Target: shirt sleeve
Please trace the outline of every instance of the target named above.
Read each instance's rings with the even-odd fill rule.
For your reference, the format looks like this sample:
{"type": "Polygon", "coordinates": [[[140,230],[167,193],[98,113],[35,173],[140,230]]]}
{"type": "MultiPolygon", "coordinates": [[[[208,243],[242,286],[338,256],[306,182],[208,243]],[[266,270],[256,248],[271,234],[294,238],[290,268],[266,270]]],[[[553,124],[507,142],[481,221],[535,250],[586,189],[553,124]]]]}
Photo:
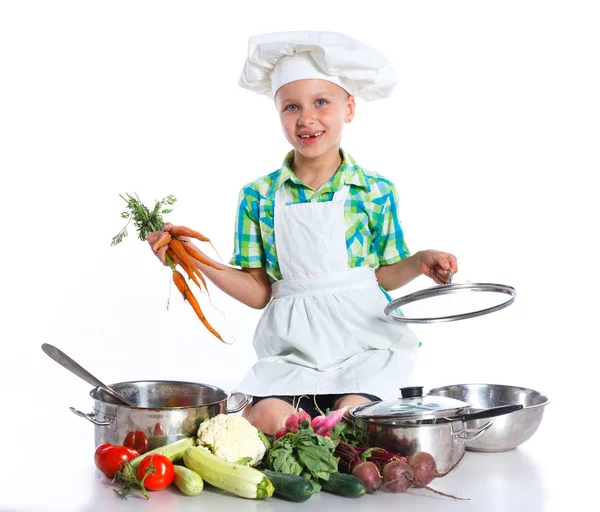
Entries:
{"type": "Polygon", "coordinates": [[[395,186],[392,184],[381,209],[378,216],[374,236],[373,243],[378,255],[380,265],[391,265],[411,255],[406,244],[398,213],[398,198],[395,186]]]}
{"type": "Polygon", "coordinates": [[[248,268],[260,268],[265,266],[265,252],[263,246],[259,225],[259,217],[258,213],[259,209],[259,195],[256,190],[249,186],[242,189],[239,196],[234,243],[234,253],[230,261],[231,265],[248,268]]]}

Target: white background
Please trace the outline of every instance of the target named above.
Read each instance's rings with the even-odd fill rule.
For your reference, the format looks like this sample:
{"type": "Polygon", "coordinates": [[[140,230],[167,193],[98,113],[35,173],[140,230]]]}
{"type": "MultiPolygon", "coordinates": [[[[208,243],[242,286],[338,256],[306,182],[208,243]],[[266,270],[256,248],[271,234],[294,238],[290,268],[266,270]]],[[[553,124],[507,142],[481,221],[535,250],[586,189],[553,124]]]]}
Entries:
{"type": "MultiPolygon", "coordinates": [[[[527,386],[547,393],[552,400],[542,427],[562,435],[584,435],[598,400],[591,380],[596,370],[597,319],[598,189],[600,118],[599,17],[595,2],[511,1],[322,2],[64,2],[7,1],[0,4],[0,162],[4,239],[1,261],[1,322],[0,391],[4,406],[0,418],[1,440],[29,439],[42,454],[85,430],[91,456],[93,427],[69,413],[68,405],[90,410],[89,386],[50,360],[39,348],[43,342],[53,343],[106,383],[140,379],[170,379],[209,383],[231,391],[254,361],[251,339],[259,314],[212,288],[213,308],[204,296],[200,300],[211,323],[237,343],[226,347],[210,336],[170,284],[170,274],[133,233],[118,247],[110,247],[111,238],[122,228],[123,194],[136,192],[147,206],[170,193],[179,199],[167,220],[196,228],[210,237],[225,262],[231,257],[238,192],[244,184],[279,167],[288,147],[271,102],[237,86],[249,36],[270,31],[339,30],[383,51],[397,68],[400,81],[391,99],[369,103],[358,101],[356,119],[346,130],[342,144],[361,164],[392,179],[398,188],[402,223],[410,250],[437,248],[457,254],[460,270],[454,282],[487,281],[515,286],[518,300],[503,312],[469,321],[416,328],[423,343],[415,382],[426,387],[476,381],[527,386]]],[[[6,470],[0,502],[15,506],[14,486],[22,477],[6,470]]],[[[434,285],[421,277],[393,296],[434,285]]],[[[18,468],[23,448],[10,447],[18,468]]],[[[548,435],[548,453],[556,449],[548,435]]]]}

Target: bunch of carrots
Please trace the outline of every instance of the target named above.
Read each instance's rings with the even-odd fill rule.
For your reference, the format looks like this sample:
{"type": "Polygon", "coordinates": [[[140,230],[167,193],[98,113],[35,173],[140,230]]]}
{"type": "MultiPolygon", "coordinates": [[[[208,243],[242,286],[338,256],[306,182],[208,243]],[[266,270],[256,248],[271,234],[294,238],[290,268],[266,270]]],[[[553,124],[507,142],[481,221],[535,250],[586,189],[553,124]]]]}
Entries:
{"type": "Polygon", "coordinates": [[[137,230],[139,239],[149,241],[155,253],[166,246],[165,258],[172,270],[172,279],[185,301],[187,301],[203,324],[211,333],[221,341],[225,342],[218,332],[211,326],[203,313],[197,300],[189,286],[184,276],[177,268],[178,265],[196,285],[202,291],[202,284],[208,293],[207,283],[196,262],[202,263],[218,270],[223,269],[206,258],[195,248],[188,238],[210,243],[210,239],[197,231],[184,226],[173,226],[167,231],[163,231],[164,225],[162,215],[173,211],[163,206],[175,204],[176,200],[173,196],[168,196],[157,202],[151,211],[142,204],[137,195],[126,194],[122,198],[127,202],[128,211],[122,212],[121,217],[129,219],[126,225],[113,239],[111,245],[118,245],[127,235],[127,226],[133,220],[137,230]]]}

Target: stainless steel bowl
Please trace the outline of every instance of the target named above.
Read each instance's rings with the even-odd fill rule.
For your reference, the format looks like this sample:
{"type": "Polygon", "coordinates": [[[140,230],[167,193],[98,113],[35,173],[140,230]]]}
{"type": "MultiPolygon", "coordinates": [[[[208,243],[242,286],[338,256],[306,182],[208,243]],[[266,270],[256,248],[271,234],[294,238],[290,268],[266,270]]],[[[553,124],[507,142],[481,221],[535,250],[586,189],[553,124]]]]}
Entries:
{"type": "MultiPolygon", "coordinates": [[[[549,398],[537,391],[521,387],[492,384],[461,384],[435,388],[429,391],[428,395],[444,396],[467,402],[471,404],[470,412],[506,405],[522,404],[524,409],[495,418],[492,426],[475,440],[469,443],[466,449],[471,451],[490,452],[499,452],[512,450],[530,438],[537,430],[542,420],[544,412],[544,406],[549,403],[549,398]]],[[[481,428],[487,420],[467,421],[467,428],[472,429],[481,428]]]]}

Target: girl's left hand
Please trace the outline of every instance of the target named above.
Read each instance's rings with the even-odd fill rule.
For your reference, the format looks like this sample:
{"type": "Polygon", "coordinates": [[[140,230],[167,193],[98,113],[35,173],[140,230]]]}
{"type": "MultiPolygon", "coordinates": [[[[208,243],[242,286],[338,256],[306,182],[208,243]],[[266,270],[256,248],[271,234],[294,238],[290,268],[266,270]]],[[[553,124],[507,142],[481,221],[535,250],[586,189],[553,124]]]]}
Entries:
{"type": "Polygon", "coordinates": [[[457,261],[456,257],[452,254],[435,250],[426,250],[424,251],[420,251],[416,254],[418,257],[418,266],[421,273],[433,279],[438,284],[444,284],[449,283],[449,269],[453,275],[458,272],[457,261]]]}

